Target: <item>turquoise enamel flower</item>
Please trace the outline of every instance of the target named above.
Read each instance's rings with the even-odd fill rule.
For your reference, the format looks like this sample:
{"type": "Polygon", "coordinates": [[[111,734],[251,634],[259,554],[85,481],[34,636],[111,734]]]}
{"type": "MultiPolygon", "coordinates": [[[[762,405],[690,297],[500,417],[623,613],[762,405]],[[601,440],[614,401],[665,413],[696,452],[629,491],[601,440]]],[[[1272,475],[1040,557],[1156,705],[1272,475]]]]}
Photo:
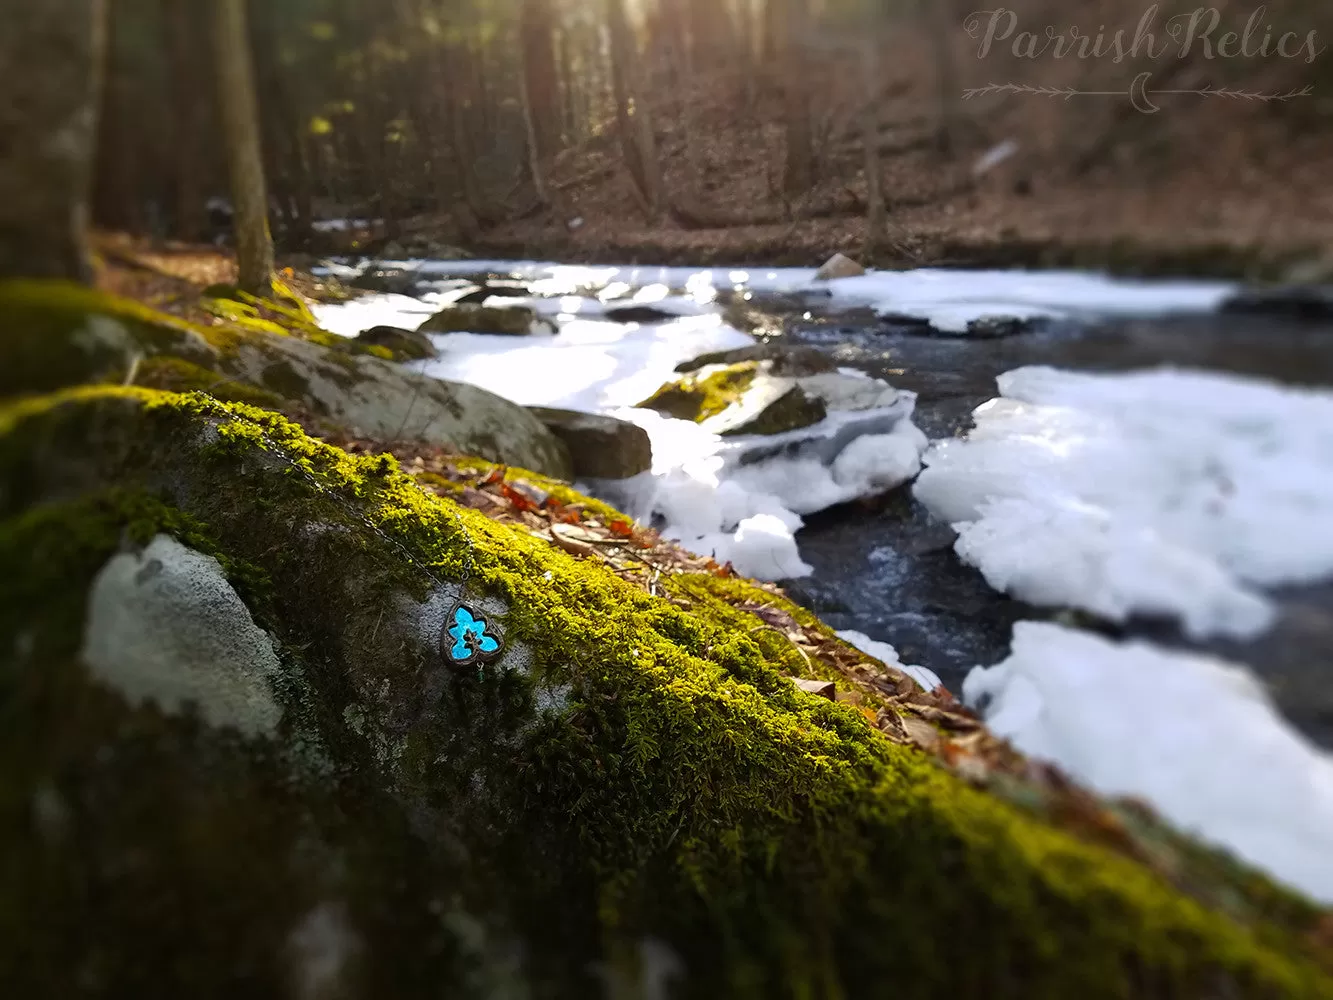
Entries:
{"type": "Polygon", "coordinates": [[[501,642],[485,618],[464,604],[458,603],[453,608],[442,645],[447,658],[454,665],[465,666],[477,661],[485,661],[497,657],[501,651],[501,642]]]}

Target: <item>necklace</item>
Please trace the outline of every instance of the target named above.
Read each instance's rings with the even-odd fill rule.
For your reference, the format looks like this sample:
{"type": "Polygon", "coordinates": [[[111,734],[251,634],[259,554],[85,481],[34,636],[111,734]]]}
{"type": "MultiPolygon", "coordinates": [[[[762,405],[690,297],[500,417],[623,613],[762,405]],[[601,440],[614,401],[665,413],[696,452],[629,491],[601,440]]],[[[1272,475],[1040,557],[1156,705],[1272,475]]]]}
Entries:
{"type": "MultiPolygon", "coordinates": [[[[471,536],[456,510],[451,515],[465,544],[467,559],[462,578],[457,584],[459,596],[452,604],[439,640],[440,653],[446,664],[459,671],[477,665],[479,682],[484,678],[485,666],[501,657],[504,651],[503,633],[476,605],[464,599],[467,584],[475,567],[475,551],[471,536]]],[[[444,584],[399,541],[386,533],[368,517],[324,484],[310,471],[294,460],[274,441],[257,421],[249,420],[258,430],[267,448],[303,476],[314,488],[353,516],[364,526],[391,545],[439,588],[444,590],[444,584]]]]}

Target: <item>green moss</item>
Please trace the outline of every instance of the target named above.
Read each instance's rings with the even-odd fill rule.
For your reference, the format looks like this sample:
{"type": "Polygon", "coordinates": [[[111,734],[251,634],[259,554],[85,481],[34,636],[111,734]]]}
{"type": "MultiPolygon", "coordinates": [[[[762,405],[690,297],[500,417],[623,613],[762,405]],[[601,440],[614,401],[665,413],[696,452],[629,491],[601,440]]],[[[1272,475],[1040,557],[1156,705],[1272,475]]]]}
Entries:
{"type": "Polygon", "coordinates": [[[239,402],[270,409],[280,409],[286,402],[283,396],[224,376],[215,371],[174,357],[159,356],[144,360],[138,367],[134,381],[137,385],[179,393],[201,391],[227,402],[239,402]]]}
{"type": "Polygon", "coordinates": [[[87,381],[121,381],[133,365],[134,358],[163,353],[177,354],[199,362],[210,354],[206,332],[186,322],[152,310],[136,302],[111,296],[72,283],[13,280],[0,283],[0,397],[46,391],[87,381]]]}
{"type": "Polygon", "coordinates": [[[759,367],[757,362],[742,362],[702,376],[689,376],[665,384],[647,399],[637,405],[644,408],[653,409],[679,419],[701,422],[721,412],[740,398],[753,382],[759,367]]]}
{"type": "MultiPolygon", "coordinates": [[[[272,592],[268,623],[314,678],[309,711],[341,766],[382,775],[425,830],[442,823],[442,843],[456,843],[488,907],[503,911],[551,995],[578,995],[589,961],[632,961],[622,950],[647,935],[667,942],[688,969],[683,996],[843,996],[888,984],[904,996],[1331,996],[1333,987],[1311,942],[1319,911],[1251,874],[1231,887],[1252,904],[1229,916],[1209,909],[1150,871],[960,782],[912,750],[894,746],[847,708],[800,695],[785,680],[793,655],[718,596],[695,579],[673,584],[692,597],[692,612],[634,589],[603,568],[422,490],[389,459],[356,458],[313,441],[276,414],[194,396],[105,389],[77,391],[0,410],[0,476],[28,475],[36,498],[45,482],[69,482],[68,469],[151,496],[168,491],[219,552],[263,575],[272,592]],[[476,588],[507,603],[506,636],[532,650],[529,670],[449,678],[401,653],[401,638],[382,638],[377,623],[396,592],[424,596],[436,579],[457,579],[470,570],[476,588]],[[341,719],[356,706],[360,729],[390,741],[370,767],[341,719]],[[533,716],[536,688],[564,691],[564,712],[533,716]],[[102,437],[94,451],[77,446],[94,427],[102,437]]],[[[414,891],[429,899],[444,891],[423,868],[414,891]]],[[[19,547],[0,571],[22,575],[27,551],[19,547]]],[[[25,599],[28,608],[60,578],[56,570],[25,599]]]]}

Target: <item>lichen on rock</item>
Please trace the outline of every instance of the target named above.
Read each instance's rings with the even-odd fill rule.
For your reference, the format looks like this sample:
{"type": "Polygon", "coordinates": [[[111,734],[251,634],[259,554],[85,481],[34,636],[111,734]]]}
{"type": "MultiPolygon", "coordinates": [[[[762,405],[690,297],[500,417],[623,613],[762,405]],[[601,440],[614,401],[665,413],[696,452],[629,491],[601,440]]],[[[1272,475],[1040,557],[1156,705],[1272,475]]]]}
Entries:
{"type": "Polygon", "coordinates": [[[227,581],[217,560],[187,548],[170,536],[159,533],[141,553],[118,553],[98,572],[90,592],[82,658],[95,677],[119,691],[132,705],[150,701],[171,715],[192,704],[211,726],[230,726],[249,736],[273,735],[283,712],[270,688],[281,669],[270,638],[255,625],[245,605],[227,581]]]}

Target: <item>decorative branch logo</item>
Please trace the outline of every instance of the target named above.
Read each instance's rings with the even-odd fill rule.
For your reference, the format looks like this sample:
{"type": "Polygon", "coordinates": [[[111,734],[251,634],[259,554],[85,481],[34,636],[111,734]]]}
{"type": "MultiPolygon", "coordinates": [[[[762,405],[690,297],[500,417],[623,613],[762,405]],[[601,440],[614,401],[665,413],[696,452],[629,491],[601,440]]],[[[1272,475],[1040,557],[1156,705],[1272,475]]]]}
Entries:
{"type": "MultiPolygon", "coordinates": [[[[1264,22],[1265,6],[1253,10],[1241,31],[1218,32],[1222,25],[1222,13],[1215,7],[1202,7],[1166,20],[1159,31],[1160,6],[1155,3],[1145,11],[1129,39],[1124,28],[1108,33],[1103,25],[1094,33],[1086,33],[1076,26],[1060,29],[1048,25],[1039,33],[1019,29],[1018,14],[1006,8],[975,11],[964,21],[964,29],[971,38],[980,40],[976,57],[983,59],[1000,43],[1008,42],[1013,58],[1035,60],[1048,56],[1055,59],[1104,59],[1118,65],[1127,58],[1226,59],[1275,57],[1312,63],[1325,51],[1316,31],[1275,33],[1273,25],[1264,22]]],[[[1026,94],[1070,101],[1077,97],[1127,97],[1136,110],[1151,115],[1162,109],[1152,98],[1182,95],[1240,101],[1283,103],[1314,94],[1312,85],[1275,92],[1212,85],[1196,88],[1151,88],[1152,72],[1140,72],[1126,88],[1119,90],[1086,90],[1074,87],[1046,86],[1012,83],[995,83],[964,89],[963,100],[1002,94],[1026,94]]]]}
{"type": "Polygon", "coordinates": [[[1313,86],[1273,93],[1210,86],[1196,89],[1148,89],[1152,73],[1145,72],[1139,74],[1127,89],[1118,91],[1082,90],[1070,87],[1046,87],[1012,83],[988,85],[964,89],[963,100],[999,94],[1026,94],[1068,100],[1078,97],[1096,97],[1119,96],[1128,97],[1135,109],[1145,114],[1154,114],[1162,109],[1151,98],[1164,96],[1189,95],[1270,103],[1282,103],[1301,97],[1312,96],[1313,86]]]}

